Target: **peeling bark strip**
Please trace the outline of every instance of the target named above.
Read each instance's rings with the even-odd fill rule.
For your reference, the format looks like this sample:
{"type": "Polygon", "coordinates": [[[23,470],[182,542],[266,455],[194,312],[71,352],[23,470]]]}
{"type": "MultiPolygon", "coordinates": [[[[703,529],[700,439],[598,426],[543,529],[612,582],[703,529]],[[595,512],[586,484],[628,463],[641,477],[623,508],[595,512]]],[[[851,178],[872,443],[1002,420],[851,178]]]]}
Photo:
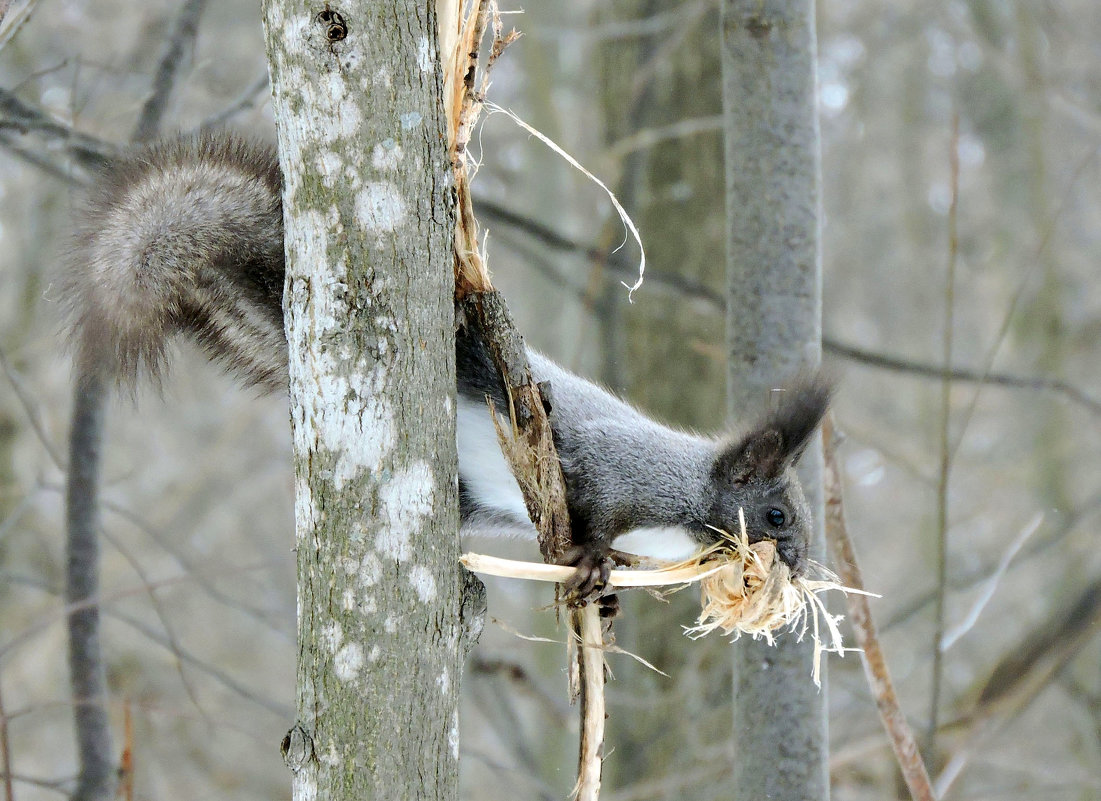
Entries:
{"type": "Polygon", "coordinates": [[[513,425],[509,447],[504,448],[506,458],[520,485],[528,512],[537,530],[541,555],[546,563],[558,563],[573,543],[566,502],[565,483],[554,445],[548,414],[553,398],[553,385],[550,398],[544,397],[542,388],[533,382],[522,339],[515,329],[502,296],[496,290],[466,293],[457,303],[460,318],[489,348],[512,402],[512,409],[495,411],[508,413],[513,425]]]}
{"type": "Polygon", "coordinates": [[[453,799],[457,797],[458,734],[457,705],[461,650],[478,628],[460,614],[465,582],[458,565],[455,435],[451,169],[446,153],[434,4],[397,0],[353,0],[337,3],[265,0],[265,26],[284,185],[287,276],[285,295],[296,472],[296,518],[299,592],[297,722],[286,742],[296,799],[453,799]]]}
{"type": "MultiPolygon", "coordinates": [[[[768,390],[803,369],[817,365],[820,357],[821,273],[819,246],[820,156],[816,101],[816,44],[813,0],[722,0],[722,59],[727,197],[727,274],[728,418],[733,421],[768,402],[768,390]]],[[[829,797],[826,695],[807,680],[814,659],[812,642],[783,638],[772,649],[762,641],[740,641],[734,649],[734,797],[747,799],[776,798],[818,801],[829,797]]],[[[815,444],[802,459],[799,473],[815,518],[816,532],[810,556],[822,559],[821,451],[815,444]]]]}
{"type": "Polygon", "coordinates": [[[480,0],[466,12],[460,0],[443,4],[451,29],[443,31],[442,39],[454,50],[447,62],[445,102],[457,206],[454,249],[456,309],[461,323],[489,348],[512,406],[507,410],[513,426],[512,438],[501,443],[508,463],[521,488],[529,515],[537,530],[541,554],[547,563],[557,563],[572,544],[564,482],[548,418],[549,406],[540,387],[533,382],[522,338],[517,332],[502,296],[493,288],[479,246],[479,229],[473,208],[467,164],[467,145],[482,110],[489,85],[489,74],[496,60],[519,35],[514,29],[506,35],[495,3],[491,0],[480,0]],[[491,50],[478,87],[478,61],[485,32],[492,22],[491,50]]]}

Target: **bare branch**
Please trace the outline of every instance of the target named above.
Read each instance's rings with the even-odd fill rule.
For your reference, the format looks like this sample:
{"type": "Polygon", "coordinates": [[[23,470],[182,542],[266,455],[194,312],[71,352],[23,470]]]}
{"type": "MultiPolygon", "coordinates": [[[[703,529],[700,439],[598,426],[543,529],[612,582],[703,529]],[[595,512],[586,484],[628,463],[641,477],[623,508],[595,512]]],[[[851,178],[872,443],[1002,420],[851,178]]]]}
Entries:
{"type": "MultiPolygon", "coordinates": [[[[936,797],[914,736],[899,702],[871,614],[868,596],[860,593],[846,593],[846,601],[869,687],[876,702],[881,721],[887,733],[898,764],[914,801],[935,801],[936,797]]],[[[848,587],[863,589],[864,585],[851,540],[848,535],[844,512],[841,476],[837,460],[833,423],[831,418],[823,427],[825,462],[824,480],[827,540],[840,581],[848,587]]]]}
{"type": "Polygon", "coordinates": [[[52,791],[60,795],[68,795],[68,791],[64,788],[69,782],[65,780],[50,780],[21,774],[11,773],[3,776],[5,781],[11,781],[29,785],[35,787],[52,791]]]}
{"type": "Polygon", "coordinates": [[[234,103],[222,110],[204,119],[197,130],[207,130],[221,127],[234,117],[261,104],[261,92],[264,100],[268,98],[269,79],[266,69],[242,94],[234,103]]]}
{"type": "Polygon", "coordinates": [[[960,623],[945,632],[940,643],[940,650],[946,651],[973,628],[979,617],[994,595],[998,586],[1016,555],[1030,536],[1039,528],[1043,520],[1043,513],[1037,513],[1022,530],[1006,550],[992,573],[987,580],[979,597],[960,623]]]}
{"type": "Polygon", "coordinates": [[[64,143],[77,162],[86,167],[99,167],[115,154],[117,149],[95,138],[76,132],[70,127],[51,118],[44,112],[26,104],[9,90],[0,88],[0,114],[4,115],[10,123],[23,133],[33,133],[43,136],[49,141],[59,141],[64,143]]]}
{"type": "Polygon", "coordinates": [[[705,133],[721,133],[723,121],[721,114],[712,116],[682,120],[666,126],[642,129],[613,143],[607,150],[606,155],[611,158],[620,159],[633,152],[654,147],[668,140],[680,139],[705,133]]]}
{"type": "Polygon", "coordinates": [[[954,337],[954,308],[958,251],[959,159],[959,116],[956,112],[953,116],[949,151],[951,198],[948,216],[948,249],[946,277],[944,292],[944,322],[939,431],[939,463],[937,487],[935,554],[936,574],[936,588],[932,653],[930,706],[927,733],[927,757],[936,760],[936,739],[943,672],[943,643],[944,637],[948,575],[948,494],[953,454],[950,439],[951,394],[952,388],[951,371],[954,337]]]}
{"type": "Polygon", "coordinates": [[[154,611],[164,630],[168,648],[175,655],[177,674],[192,704],[209,724],[209,719],[201,705],[194,687],[183,669],[181,656],[182,648],[176,636],[174,628],[150,578],[137,558],[115,537],[104,528],[100,533],[129,564],[142,583],[148,587],[148,596],[154,611]]]}
{"type": "Polygon", "coordinates": [[[148,140],[157,136],[161,128],[162,120],[182,67],[184,52],[193,47],[199,22],[207,0],[186,0],[177,18],[165,53],[160,62],[149,97],[146,101],[132,135],[132,141],[139,142],[148,140]]]}
{"type": "MultiPolygon", "coordinates": [[[[1093,398],[1077,387],[1063,380],[1043,376],[1033,377],[954,367],[949,370],[948,375],[953,382],[975,383],[1012,389],[1021,389],[1059,394],[1095,415],[1101,415],[1101,401],[1093,398]]],[[[828,338],[824,343],[825,350],[836,356],[858,362],[870,367],[909,374],[925,378],[940,378],[945,374],[941,367],[896,356],[866,350],[828,338]]]]}
{"type": "Polygon", "coordinates": [[[11,385],[21,405],[32,428],[49,457],[57,467],[64,469],[65,464],[63,458],[45,429],[39,415],[37,407],[24,386],[20,377],[12,367],[4,351],[0,348],[0,368],[11,385]]]}
{"type": "Polygon", "coordinates": [[[8,130],[0,130],[0,146],[5,148],[20,160],[67,184],[77,184],[82,183],[63,160],[52,157],[48,157],[37,151],[23,146],[15,141],[16,137],[12,136],[8,130]]]}
{"type": "Polygon", "coordinates": [[[0,767],[3,771],[4,795],[6,801],[14,801],[14,793],[12,781],[12,771],[11,748],[8,729],[8,721],[3,701],[2,688],[0,686],[0,767]]]}
{"type": "Polygon", "coordinates": [[[0,50],[7,46],[13,39],[23,25],[27,22],[38,3],[38,0],[22,0],[21,4],[15,10],[14,14],[9,15],[13,0],[0,0],[0,50]]]}
{"type": "MultiPolygon", "coordinates": [[[[1017,561],[1017,565],[1023,565],[1027,559],[1043,552],[1062,541],[1087,519],[1101,509],[1101,492],[1097,492],[1085,505],[1070,514],[1059,527],[1044,535],[1038,537],[1025,549],[1023,557],[1017,561]]],[[[964,591],[971,589],[990,580],[998,570],[998,562],[988,562],[968,571],[954,579],[951,584],[953,590],[964,591]]],[[[889,630],[908,621],[912,616],[922,611],[934,599],[934,590],[928,590],[897,611],[892,616],[883,626],[884,630],[889,630]]]]}
{"type": "Polygon", "coordinates": [[[239,696],[271,712],[283,720],[291,719],[294,713],[291,707],[256,693],[249,682],[239,681],[215,666],[175,644],[167,637],[141,621],[116,610],[112,610],[110,614],[112,618],[120,621],[143,634],[147,638],[172,652],[179,660],[208,675],[239,696]]]}

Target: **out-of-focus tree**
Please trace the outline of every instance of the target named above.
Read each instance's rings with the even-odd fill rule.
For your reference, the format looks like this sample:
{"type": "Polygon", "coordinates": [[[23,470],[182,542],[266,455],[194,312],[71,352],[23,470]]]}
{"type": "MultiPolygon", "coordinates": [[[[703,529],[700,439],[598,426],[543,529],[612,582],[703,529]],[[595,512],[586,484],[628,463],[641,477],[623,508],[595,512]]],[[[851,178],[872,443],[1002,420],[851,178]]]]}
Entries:
{"type": "MultiPolygon", "coordinates": [[[[820,145],[817,111],[817,44],[814,0],[762,3],[725,0],[721,14],[727,222],[727,276],[728,416],[733,423],[761,407],[770,390],[817,366],[821,355],[820,145]]],[[[761,640],[739,642],[734,649],[734,731],[735,747],[733,791],[735,797],[829,799],[827,699],[807,678],[812,672],[815,643],[787,637],[772,646],[761,640]]],[[[821,451],[814,445],[802,457],[799,470],[815,520],[811,559],[823,560],[821,451]]]]}

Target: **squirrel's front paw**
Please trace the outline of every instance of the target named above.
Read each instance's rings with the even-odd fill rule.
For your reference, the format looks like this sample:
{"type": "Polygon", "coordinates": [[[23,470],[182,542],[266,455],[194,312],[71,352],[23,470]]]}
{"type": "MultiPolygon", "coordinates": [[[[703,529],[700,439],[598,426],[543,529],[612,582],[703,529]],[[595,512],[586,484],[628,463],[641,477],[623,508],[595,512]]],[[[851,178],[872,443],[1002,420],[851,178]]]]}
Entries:
{"type": "Polygon", "coordinates": [[[560,564],[576,567],[574,575],[564,583],[566,601],[571,605],[582,606],[594,601],[600,603],[602,616],[614,616],[618,610],[618,599],[613,595],[603,595],[612,568],[615,562],[608,548],[594,543],[572,546],[562,557],[560,564]]]}

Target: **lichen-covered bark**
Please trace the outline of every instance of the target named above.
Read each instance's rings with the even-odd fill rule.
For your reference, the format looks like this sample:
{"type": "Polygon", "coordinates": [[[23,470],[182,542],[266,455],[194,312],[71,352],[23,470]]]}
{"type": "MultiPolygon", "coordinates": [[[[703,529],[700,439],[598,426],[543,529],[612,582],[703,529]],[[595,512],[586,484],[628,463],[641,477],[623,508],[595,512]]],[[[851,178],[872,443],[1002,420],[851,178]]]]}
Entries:
{"type": "MultiPolygon", "coordinates": [[[[728,216],[728,411],[733,421],[767,401],[767,390],[819,361],[821,330],[821,260],[819,247],[820,149],[816,107],[816,46],[814,0],[724,0],[722,7],[722,53],[728,216]]],[[[757,641],[740,641],[735,648],[734,797],[818,800],[829,798],[826,693],[811,682],[812,644],[781,636],[775,649],[757,641]]],[[[815,446],[803,457],[799,471],[815,516],[816,535],[810,555],[822,560],[821,451],[815,446]]]]}
{"type": "Polygon", "coordinates": [[[283,744],[297,799],[443,799],[456,797],[458,746],[457,698],[463,641],[457,531],[450,175],[444,135],[433,4],[397,0],[330,3],[266,0],[265,19],[284,186],[287,257],[286,309],[296,467],[296,507],[299,596],[298,721],[283,744]]]}

